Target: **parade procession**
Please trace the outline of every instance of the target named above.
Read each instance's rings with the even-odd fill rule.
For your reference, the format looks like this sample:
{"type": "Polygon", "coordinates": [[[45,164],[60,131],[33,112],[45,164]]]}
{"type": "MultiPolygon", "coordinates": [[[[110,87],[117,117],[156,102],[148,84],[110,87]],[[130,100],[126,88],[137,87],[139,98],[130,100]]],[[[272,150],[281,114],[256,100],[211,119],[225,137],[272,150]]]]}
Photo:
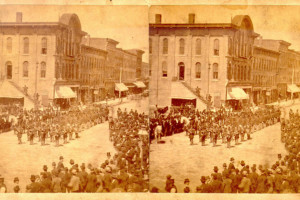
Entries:
{"type": "Polygon", "coordinates": [[[229,199],[242,197],[251,199],[292,199],[300,193],[300,22],[300,5],[291,5],[286,2],[278,5],[248,2],[244,5],[236,5],[230,1],[218,4],[163,5],[162,1],[142,1],[137,5],[122,3],[116,0],[107,0],[89,4],[89,0],[82,0],[76,4],[69,0],[65,3],[15,4],[0,3],[0,199],[19,199],[23,197],[42,199],[46,196],[50,199],[138,199],[182,199],[229,199]]]}

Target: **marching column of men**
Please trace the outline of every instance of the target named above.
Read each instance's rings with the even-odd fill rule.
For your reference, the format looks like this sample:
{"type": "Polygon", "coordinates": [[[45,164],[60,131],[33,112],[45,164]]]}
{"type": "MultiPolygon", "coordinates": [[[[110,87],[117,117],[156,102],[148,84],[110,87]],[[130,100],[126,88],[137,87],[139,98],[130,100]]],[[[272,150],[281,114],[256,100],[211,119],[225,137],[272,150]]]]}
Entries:
{"type": "Polygon", "coordinates": [[[243,141],[251,139],[251,134],[254,132],[280,121],[280,110],[272,107],[258,110],[254,112],[249,109],[241,112],[235,112],[227,111],[223,108],[215,112],[205,110],[201,112],[188,106],[184,107],[176,108],[171,108],[169,115],[161,114],[156,114],[155,118],[151,119],[150,132],[151,139],[167,136],[185,131],[190,140],[190,144],[193,145],[195,136],[199,135],[199,141],[204,147],[208,137],[213,146],[217,146],[218,141],[220,138],[222,143],[226,144],[229,149],[234,141],[235,145],[239,144],[239,140],[243,142],[243,141]],[[158,127],[162,131],[157,131],[158,127]]]}
{"type": "Polygon", "coordinates": [[[49,138],[51,142],[55,142],[55,146],[60,146],[60,140],[62,140],[64,144],[68,144],[67,143],[75,138],[79,138],[79,133],[95,125],[103,122],[108,120],[108,108],[104,106],[90,106],[83,110],[79,110],[79,108],[75,108],[65,112],[61,111],[56,111],[52,109],[48,109],[43,111],[35,110],[25,111],[19,114],[18,121],[14,127],[14,131],[17,136],[19,144],[23,144],[22,139],[23,134],[27,134],[27,141],[29,141],[30,145],[34,145],[34,139],[37,138],[41,145],[46,145],[46,139],[49,138]]]}
{"type": "MultiPolygon", "coordinates": [[[[182,191],[178,191],[175,182],[171,175],[167,175],[167,179],[165,185],[165,192],[179,192],[214,193],[300,193],[300,117],[298,111],[289,110],[289,120],[281,119],[281,141],[284,143],[288,153],[287,155],[278,154],[277,161],[269,166],[270,165],[260,165],[254,164],[251,166],[244,161],[236,162],[234,158],[230,158],[230,164],[224,163],[222,167],[223,169],[220,173],[218,167],[214,166],[211,176],[201,176],[199,181],[201,184],[194,189],[189,187],[190,181],[188,178],[184,179],[184,188],[182,191]]],[[[150,192],[159,192],[159,188],[153,187],[150,192]]]]}
{"type": "MultiPolygon", "coordinates": [[[[14,180],[15,185],[12,190],[15,192],[46,193],[52,192],[56,193],[95,192],[144,192],[148,191],[149,181],[148,177],[149,167],[149,145],[148,128],[149,130],[148,116],[143,113],[140,114],[136,111],[127,112],[127,110],[122,111],[118,108],[117,118],[109,118],[109,138],[117,151],[113,156],[108,151],[106,160],[98,165],[86,164],[78,164],[72,158],[68,164],[64,162],[64,157],[60,155],[58,163],[52,162],[52,170],[48,170],[48,165],[43,165],[41,174],[29,176],[30,182],[25,188],[19,188],[19,179],[17,176],[14,180]]],[[[0,190],[7,191],[4,181],[0,174],[0,190]]],[[[76,115],[77,119],[80,117],[76,115]]],[[[91,113],[87,113],[89,116],[91,113]]]]}

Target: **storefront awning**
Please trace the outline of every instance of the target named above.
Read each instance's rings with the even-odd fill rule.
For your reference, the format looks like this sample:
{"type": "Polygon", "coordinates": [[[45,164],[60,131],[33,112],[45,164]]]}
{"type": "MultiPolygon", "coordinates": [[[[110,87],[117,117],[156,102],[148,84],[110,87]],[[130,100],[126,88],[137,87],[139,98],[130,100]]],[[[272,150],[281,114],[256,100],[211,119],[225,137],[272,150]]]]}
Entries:
{"type": "Polygon", "coordinates": [[[287,92],[293,93],[297,93],[300,92],[300,88],[296,86],[298,85],[294,84],[289,84],[287,88],[287,92]]]}
{"type": "Polygon", "coordinates": [[[55,98],[76,98],[77,96],[76,94],[70,87],[66,86],[57,86],[55,89],[55,98]]]}
{"type": "Polygon", "coordinates": [[[12,84],[7,81],[4,81],[0,82],[0,98],[8,98],[17,99],[24,98],[24,95],[12,85],[12,84]]]}
{"type": "Polygon", "coordinates": [[[128,87],[126,87],[124,83],[115,83],[115,90],[118,91],[123,92],[124,91],[128,91],[128,87]]]}
{"type": "Polygon", "coordinates": [[[228,88],[227,96],[227,100],[229,100],[233,99],[238,100],[249,99],[249,95],[246,93],[245,92],[242,88],[236,87],[234,88],[228,88]]]}
{"type": "Polygon", "coordinates": [[[141,81],[137,81],[132,83],[135,85],[137,86],[135,87],[142,88],[146,88],[146,85],[141,81]]]}
{"type": "Polygon", "coordinates": [[[196,99],[198,98],[181,83],[179,82],[172,82],[171,87],[171,99],[180,99],[191,100],[196,99]]]}

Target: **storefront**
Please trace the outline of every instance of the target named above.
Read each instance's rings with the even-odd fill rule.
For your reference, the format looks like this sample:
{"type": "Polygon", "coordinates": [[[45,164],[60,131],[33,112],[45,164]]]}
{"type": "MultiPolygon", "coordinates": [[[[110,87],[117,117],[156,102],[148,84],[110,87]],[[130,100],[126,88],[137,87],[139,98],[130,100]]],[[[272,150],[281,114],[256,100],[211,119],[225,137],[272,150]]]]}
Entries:
{"type": "Polygon", "coordinates": [[[287,91],[289,98],[294,99],[299,97],[300,89],[296,84],[291,84],[287,85],[287,91]]]}
{"type": "Polygon", "coordinates": [[[127,86],[123,83],[115,83],[115,96],[118,97],[126,97],[127,95],[128,90],[129,90],[127,86]]]}
{"type": "Polygon", "coordinates": [[[55,87],[54,102],[55,104],[60,106],[62,109],[66,109],[70,107],[70,105],[76,101],[77,95],[71,88],[72,87],[64,86],[57,86],[55,87]]]}
{"type": "Polygon", "coordinates": [[[239,87],[231,87],[227,88],[227,94],[226,98],[227,102],[227,105],[230,105],[234,110],[238,110],[242,109],[243,106],[249,103],[249,94],[246,93],[245,90],[239,87]]]}

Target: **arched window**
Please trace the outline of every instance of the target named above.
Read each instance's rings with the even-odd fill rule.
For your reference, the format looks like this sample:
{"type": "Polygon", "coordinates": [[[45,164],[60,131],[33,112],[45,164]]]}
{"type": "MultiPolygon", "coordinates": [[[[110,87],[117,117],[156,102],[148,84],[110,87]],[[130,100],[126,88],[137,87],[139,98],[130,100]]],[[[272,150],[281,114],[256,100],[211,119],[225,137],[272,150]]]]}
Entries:
{"type": "Polygon", "coordinates": [[[44,36],[44,38],[42,38],[41,43],[41,48],[42,46],[41,50],[41,54],[47,54],[47,40],[44,36]]]}
{"type": "Polygon", "coordinates": [[[24,62],[23,63],[23,77],[28,77],[28,62],[26,61],[24,62]]]}
{"type": "Polygon", "coordinates": [[[163,54],[168,54],[168,40],[169,39],[165,38],[163,40],[163,54]]]}
{"type": "Polygon", "coordinates": [[[152,54],[152,39],[150,37],[149,42],[149,54],[152,54]]]}
{"type": "Polygon", "coordinates": [[[214,41],[214,55],[219,56],[219,41],[220,40],[216,39],[214,41]]]}
{"type": "Polygon", "coordinates": [[[25,54],[29,54],[29,38],[25,37],[23,40],[23,53],[25,54]]]}
{"type": "Polygon", "coordinates": [[[167,77],[168,70],[167,67],[168,69],[166,61],[163,61],[162,64],[162,77],[167,77]]]}
{"type": "Polygon", "coordinates": [[[201,63],[197,62],[195,66],[195,77],[196,79],[200,79],[201,77],[201,63]]]}
{"type": "Polygon", "coordinates": [[[6,64],[6,78],[8,79],[12,79],[12,62],[11,61],[7,61],[6,64]]]}
{"type": "Polygon", "coordinates": [[[41,78],[45,78],[46,76],[46,63],[45,62],[41,62],[41,78]]]}
{"type": "Polygon", "coordinates": [[[218,65],[219,64],[215,63],[213,65],[213,79],[218,79],[218,65]]]}
{"type": "Polygon", "coordinates": [[[197,39],[196,42],[195,54],[197,55],[201,55],[201,39],[197,39]]]}
{"type": "Polygon", "coordinates": [[[6,41],[7,43],[6,42],[6,47],[7,53],[12,53],[12,38],[10,37],[8,37],[6,41]]]}
{"type": "Polygon", "coordinates": [[[181,38],[179,41],[179,46],[180,44],[179,49],[179,54],[182,55],[184,54],[185,50],[185,43],[184,39],[181,38]]]}

